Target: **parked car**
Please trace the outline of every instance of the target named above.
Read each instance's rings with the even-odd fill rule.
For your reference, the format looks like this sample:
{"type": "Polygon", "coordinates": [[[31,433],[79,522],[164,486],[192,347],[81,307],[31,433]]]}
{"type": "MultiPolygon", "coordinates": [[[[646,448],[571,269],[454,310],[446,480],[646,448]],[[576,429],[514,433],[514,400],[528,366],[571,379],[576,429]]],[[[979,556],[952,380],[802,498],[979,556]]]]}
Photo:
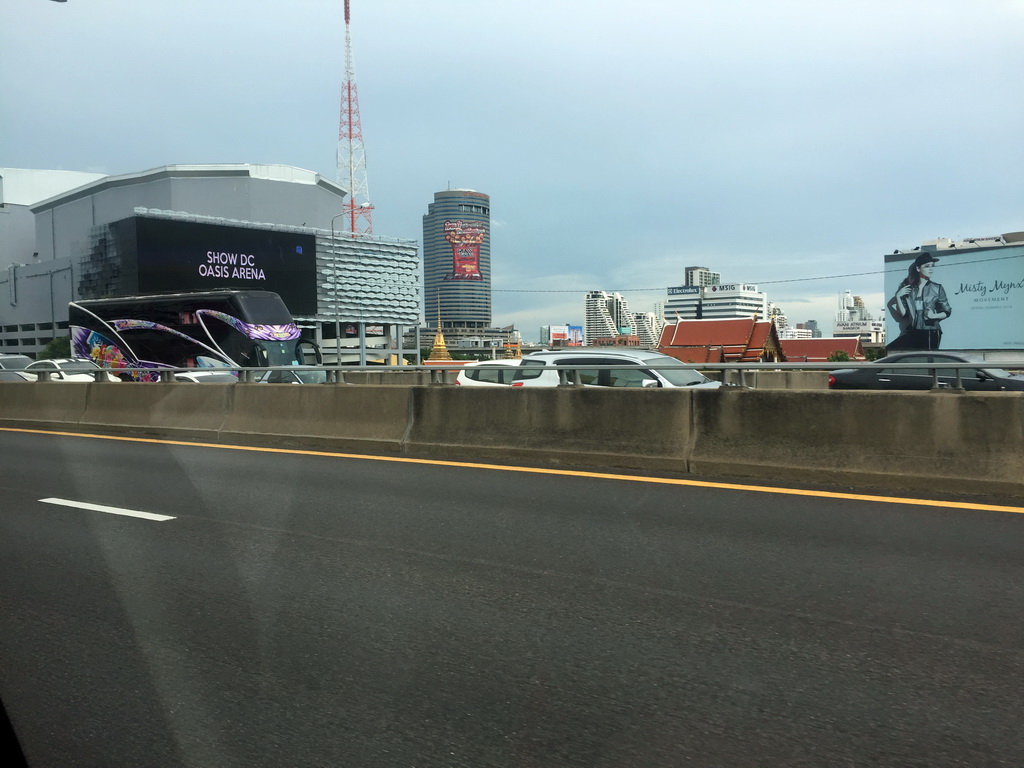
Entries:
{"type": "Polygon", "coordinates": [[[24,373],[22,370],[0,369],[0,382],[18,382],[35,381],[37,378],[33,375],[24,373]]]}
{"type": "MultiPolygon", "coordinates": [[[[63,358],[34,361],[26,366],[24,372],[35,375],[43,371],[49,372],[51,381],[87,382],[96,381],[94,372],[103,369],[91,360],[63,358]]],[[[121,380],[106,372],[107,381],[116,382],[121,380]]]]}
{"type": "MultiPolygon", "coordinates": [[[[928,390],[933,388],[933,369],[922,364],[961,363],[976,363],[978,367],[960,368],[960,378],[964,389],[974,391],[998,391],[1013,390],[1024,391],[1024,376],[1010,373],[1005,370],[988,366],[979,358],[961,354],[929,351],[899,353],[880,358],[874,362],[875,367],[849,368],[830,371],[828,383],[830,389],[928,390]],[[920,368],[886,368],[886,364],[896,364],[922,363],[920,368]]],[[[956,368],[938,368],[938,387],[943,388],[956,388],[956,368]]]]}
{"type": "Polygon", "coordinates": [[[25,355],[17,354],[0,354],[0,370],[22,370],[32,362],[32,358],[25,355]]]}
{"type": "Polygon", "coordinates": [[[174,374],[175,381],[198,383],[237,383],[238,377],[236,374],[228,370],[222,370],[199,369],[186,372],[179,372],[174,374]]]}
{"type": "MultiPolygon", "coordinates": [[[[687,367],[674,358],[657,352],[591,348],[536,352],[524,356],[513,377],[511,387],[550,387],[559,385],[559,373],[553,366],[580,366],[579,376],[583,386],[625,387],[630,388],[717,388],[723,385],[719,382],[711,380],[698,371],[687,367]],[[606,365],[623,366],[617,369],[589,369],[585,366],[602,366],[606,365]]],[[[571,382],[573,371],[565,371],[571,382]]]]}
{"type": "Polygon", "coordinates": [[[511,384],[516,370],[520,363],[519,359],[499,359],[466,363],[458,373],[455,384],[466,386],[507,386],[511,384]]]}

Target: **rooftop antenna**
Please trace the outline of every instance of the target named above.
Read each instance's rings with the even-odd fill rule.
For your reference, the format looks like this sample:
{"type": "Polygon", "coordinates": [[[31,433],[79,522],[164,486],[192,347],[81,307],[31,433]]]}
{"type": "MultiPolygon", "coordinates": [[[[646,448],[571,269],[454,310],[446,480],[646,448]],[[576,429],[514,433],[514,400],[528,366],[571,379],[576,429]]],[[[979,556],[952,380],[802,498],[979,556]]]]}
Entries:
{"type": "Polygon", "coordinates": [[[372,234],[372,215],[373,207],[369,200],[365,152],[362,135],[357,90],[352,59],[350,23],[350,0],[344,0],[345,44],[345,62],[344,81],[342,85],[337,158],[337,182],[348,190],[348,198],[343,209],[350,234],[372,234]]]}

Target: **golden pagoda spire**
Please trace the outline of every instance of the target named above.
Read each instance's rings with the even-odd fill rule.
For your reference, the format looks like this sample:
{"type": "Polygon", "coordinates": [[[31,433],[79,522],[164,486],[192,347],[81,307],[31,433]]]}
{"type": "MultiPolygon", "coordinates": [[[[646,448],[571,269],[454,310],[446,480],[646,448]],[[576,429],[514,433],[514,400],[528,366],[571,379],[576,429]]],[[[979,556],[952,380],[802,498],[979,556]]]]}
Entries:
{"type": "Polygon", "coordinates": [[[435,361],[454,361],[447,349],[442,330],[439,295],[436,303],[438,303],[437,312],[437,330],[435,335],[434,344],[427,359],[428,362],[435,361]]]}

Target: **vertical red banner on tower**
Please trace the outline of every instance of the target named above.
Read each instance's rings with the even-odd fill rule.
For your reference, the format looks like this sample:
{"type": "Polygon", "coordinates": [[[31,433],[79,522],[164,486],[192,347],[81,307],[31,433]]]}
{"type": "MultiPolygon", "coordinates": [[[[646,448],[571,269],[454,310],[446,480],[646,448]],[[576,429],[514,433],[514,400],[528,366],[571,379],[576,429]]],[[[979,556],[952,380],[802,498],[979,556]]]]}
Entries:
{"type": "Polygon", "coordinates": [[[453,253],[453,268],[451,273],[446,276],[445,280],[483,280],[479,267],[479,251],[486,235],[486,227],[482,223],[446,220],[444,223],[445,239],[451,244],[453,253]]]}

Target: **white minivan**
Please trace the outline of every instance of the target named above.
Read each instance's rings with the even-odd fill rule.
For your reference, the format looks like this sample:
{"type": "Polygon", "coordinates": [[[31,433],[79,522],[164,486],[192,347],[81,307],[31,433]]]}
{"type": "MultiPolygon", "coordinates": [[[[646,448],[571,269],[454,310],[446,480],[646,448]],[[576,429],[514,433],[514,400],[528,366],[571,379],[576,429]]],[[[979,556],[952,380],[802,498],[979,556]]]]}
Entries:
{"type": "Polygon", "coordinates": [[[495,359],[468,363],[459,370],[455,384],[463,386],[507,386],[511,384],[517,367],[521,361],[517,359],[495,359]]]}
{"type": "MultiPolygon", "coordinates": [[[[698,371],[687,367],[676,359],[661,353],[643,350],[631,351],[590,347],[532,353],[524,356],[513,378],[511,387],[550,387],[559,385],[560,381],[558,366],[574,366],[578,372],[580,381],[584,386],[642,388],[720,388],[721,382],[711,380],[698,371]],[[602,368],[590,368],[587,366],[622,366],[614,369],[602,368]]],[[[574,371],[566,369],[565,373],[568,383],[573,381],[574,371]]]]}

